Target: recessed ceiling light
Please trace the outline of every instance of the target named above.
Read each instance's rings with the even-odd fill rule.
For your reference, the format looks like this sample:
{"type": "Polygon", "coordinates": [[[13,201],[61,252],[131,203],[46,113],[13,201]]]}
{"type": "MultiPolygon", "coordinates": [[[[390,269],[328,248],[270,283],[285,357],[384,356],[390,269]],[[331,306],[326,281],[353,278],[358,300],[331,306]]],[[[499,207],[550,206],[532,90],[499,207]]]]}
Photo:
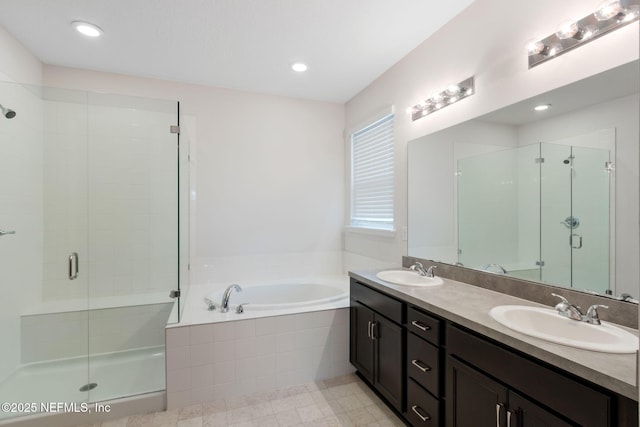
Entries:
{"type": "Polygon", "coordinates": [[[308,68],[308,67],[305,63],[299,62],[298,62],[291,65],[292,70],[298,72],[305,72],[308,68]]]}
{"type": "Polygon", "coordinates": [[[90,23],[79,21],[75,21],[71,24],[78,32],[86,36],[95,38],[101,36],[103,33],[102,29],[95,25],[90,23]]]}
{"type": "Polygon", "coordinates": [[[542,104],[535,107],[534,108],[535,111],[542,111],[546,110],[550,108],[551,104],[542,104]]]}

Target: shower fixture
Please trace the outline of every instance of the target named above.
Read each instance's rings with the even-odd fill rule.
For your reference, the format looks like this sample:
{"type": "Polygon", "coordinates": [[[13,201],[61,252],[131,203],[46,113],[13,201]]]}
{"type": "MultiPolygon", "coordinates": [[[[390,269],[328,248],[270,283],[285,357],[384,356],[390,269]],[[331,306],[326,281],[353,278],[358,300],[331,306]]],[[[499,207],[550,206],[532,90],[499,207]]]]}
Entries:
{"type": "Polygon", "coordinates": [[[15,111],[5,107],[4,106],[0,104],[0,109],[2,110],[2,114],[5,118],[10,119],[14,118],[16,116],[16,112],[15,111]]]}

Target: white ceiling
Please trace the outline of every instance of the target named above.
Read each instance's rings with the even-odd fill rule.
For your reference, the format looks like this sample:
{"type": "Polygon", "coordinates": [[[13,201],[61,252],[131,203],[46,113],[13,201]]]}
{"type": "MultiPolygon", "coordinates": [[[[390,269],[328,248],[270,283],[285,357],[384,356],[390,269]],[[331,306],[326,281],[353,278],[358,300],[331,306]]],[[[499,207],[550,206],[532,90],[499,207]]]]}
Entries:
{"type": "Polygon", "coordinates": [[[44,63],[102,71],[311,99],[344,102],[350,99],[471,3],[473,0],[111,0],[0,0],[0,24],[44,63]],[[100,39],[89,39],[76,34],[69,23],[83,19],[101,27],[105,33],[100,39]],[[294,61],[305,61],[310,69],[303,75],[296,74],[289,68],[294,61]]]}

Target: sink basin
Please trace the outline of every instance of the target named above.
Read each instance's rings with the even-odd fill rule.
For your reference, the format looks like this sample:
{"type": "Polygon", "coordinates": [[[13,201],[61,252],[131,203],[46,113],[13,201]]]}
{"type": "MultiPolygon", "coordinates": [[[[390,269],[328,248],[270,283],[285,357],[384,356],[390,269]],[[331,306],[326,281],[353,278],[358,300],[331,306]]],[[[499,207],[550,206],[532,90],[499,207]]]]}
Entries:
{"type": "Polygon", "coordinates": [[[594,351],[610,353],[635,353],[639,347],[638,336],[603,321],[601,325],[592,325],[587,323],[569,319],[558,314],[556,310],[538,307],[512,305],[496,306],[489,313],[495,320],[507,327],[524,334],[567,346],[594,351]]]}
{"type": "Polygon", "coordinates": [[[400,285],[425,287],[442,285],[445,282],[439,277],[431,277],[421,276],[416,272],[409,270],[386,270],[388,271],[383,271],[376,274],[377,278],[388,282],[400,285]]]}

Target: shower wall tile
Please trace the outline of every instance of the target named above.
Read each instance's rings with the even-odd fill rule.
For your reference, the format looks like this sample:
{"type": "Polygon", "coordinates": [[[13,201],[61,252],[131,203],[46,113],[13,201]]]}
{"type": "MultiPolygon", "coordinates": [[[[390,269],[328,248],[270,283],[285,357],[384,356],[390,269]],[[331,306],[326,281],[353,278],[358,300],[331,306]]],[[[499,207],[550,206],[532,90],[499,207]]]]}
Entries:
{"type": "Polygon", "coordinates": [[[167,354],[167,396],[169,409],[177,408],[212,400],[266,391],[302,383],[344,375],[354,371],[348,360],[348,350],[349,308],[201,325],[172,327],[166,328],[167,354]]]}
{"type": "Polygon", "coordinates": [[[131,349],[164,345],[166,321],[172,308],[172,303],[83,311],[21,316],[21,363],[29,363],[54,359],[74,357],[85,357],[88,353],[93,354],[106,353],[131,349]]]}

